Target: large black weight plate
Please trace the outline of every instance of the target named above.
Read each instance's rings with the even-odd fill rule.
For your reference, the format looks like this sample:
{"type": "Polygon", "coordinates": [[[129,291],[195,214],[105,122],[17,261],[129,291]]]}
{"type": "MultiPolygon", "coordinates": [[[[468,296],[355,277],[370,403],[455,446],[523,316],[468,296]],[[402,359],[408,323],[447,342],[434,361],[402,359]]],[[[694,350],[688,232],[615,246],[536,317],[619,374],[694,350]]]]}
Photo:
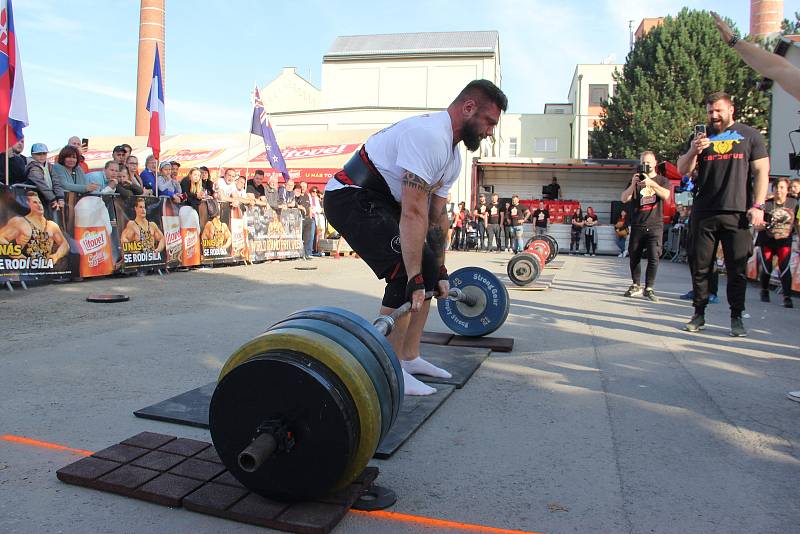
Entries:
{"type": "Polygon", "coordinates": [[[212,396],[209,415],[210,431],[215,448],[229,471],[247,488],[265,497],[282,500],[312,499],[328,494],[344,474],[359,441],[359,426],[356,408],[345,387],[335,374],[314,360],[290,351],[268,351],[262,355],[239,364],[222,378],[212,396]],[[238,466],[237,457],[255,436],[256,429],[264,420],[278,417],[286,422],[295,439],[295,446],[290,452],[276,452],[254,473],[245,472],[238,466]]]}
{"type": "Polygon", "coordinates": [[[387,434],[392,422],[392,412],[394,401],[389,385],[381,367],[378,363],[375,356],[369,353],[369,349],[354,336],[342,328],[318,319],[285,319],[269,328],[270,331],[286,328],[295,328],[316,332],[341,345],[361,363],[370,378],[378,396],[381,412],[381,438],[387,434]]]}
{"type": "Polygon", "coordinates": [[[464,303],[448,299],[438,299],[437,304],[440,316],[445,325],[456,334],[472,337],[480,337],[493,332],[505,322],[509,312],[509,296],[506,288],[494,274],[484,269],[476,267],[466,267],[450,273],[449,280],[451,288],[461,289],[466,294],[477,299],[476,305],[470,306],[464,303]]]}
{"type": "Polygon", "coordinates": [[[287,319],[302,318],[310,318],[322,320],[340,327],[348,331],[368,347],[370,351],[376,358],[383,369],[393,393],[393,399],[397,399],[392,414],[392,425],[396,419],[402,404],[404,393],[404,382],[399,360],[388,340],[367,321],[358,315],[345,309],[333,307],[316,307],[301,310],[290,315],[287,319]]]}
{"type": "Polygon", "coordinates": [[[130,300],[129,296],[122,294],[101,294],[97,295],[92,295],[86,298],[86,302],[101,303],[112,303],[125,302],[130,300]]]}
{"type": "Polygon", "coordinates": [[[556,258],[559,252],[559,247],[558,242],[553,236],[549,235],[538,236],[549,242],[550,246],[550,255],[546,263],[550,263],[554,259],[556,258]]]}
{"type": "Polygon", "coordinates": [[[512,282],[518,286],[526,286],[531,284],[539,277],[541,270],[540,259],[529,253],[519,253],[510,259],[507,266],[507,273],[512,282]]]}

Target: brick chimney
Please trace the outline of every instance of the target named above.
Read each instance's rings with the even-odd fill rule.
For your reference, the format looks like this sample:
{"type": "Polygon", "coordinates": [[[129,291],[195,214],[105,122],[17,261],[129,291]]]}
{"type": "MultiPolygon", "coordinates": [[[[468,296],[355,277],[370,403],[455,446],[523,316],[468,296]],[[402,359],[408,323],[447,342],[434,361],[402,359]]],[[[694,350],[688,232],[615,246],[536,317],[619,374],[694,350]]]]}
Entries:
{"type": "Polygon", "coordinates": [[[165,0],[140,0],[140,17],[137,84],[135,131],[135,135],[148,135],[149,129],[149,113],[146,108],[152,79],[156,44],[158,44],[160,63],[163,77],[165,77],[165,0]]]}
{"type": "Polygon", "coordinates": [[[783,20],[784,2],[781,0],[751,0],[750,21],[750,28],[749,35],[754,36],[767,37],[781,31],[781,23],[783,20]]]}

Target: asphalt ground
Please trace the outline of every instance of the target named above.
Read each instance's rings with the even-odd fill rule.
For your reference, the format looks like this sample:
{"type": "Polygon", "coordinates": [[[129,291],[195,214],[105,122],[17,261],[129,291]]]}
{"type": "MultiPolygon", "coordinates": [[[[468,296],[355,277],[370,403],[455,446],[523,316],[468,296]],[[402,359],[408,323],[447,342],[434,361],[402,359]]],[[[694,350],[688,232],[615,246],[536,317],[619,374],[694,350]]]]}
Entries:
{"type": "MultiPolygon", "coordinates": [[[[546,533],[799,532],[800,404],[785,398],[786,391],[800,389],[800,309],[784,310],[775,296],[770,304],[759,303],[757,288],[748,287],[749,338],[729,338],[727,299],[708,308],[709,329],[694,335],[680,330],[692,312],[689,303],[676,298],[690,288],[687,266],[662,261],[657,282],[658,303],[621,297],[628,284],[627,260],[609,257],[562,257],[566,262],[551,290],[539,292],[510,291],[511,315],[496,335],[516,339],[513,353],[493,353],[462,390],[458,390],[390,460],[372,462],[382,470],[377,483],[393,488],[400,498],[391,511],[414,516],[407,520],[350,513],[335,532],[356,534],[462,532],[471,525],[546,533]],[[442,526],[429,518],[466,524],[442,526]]],[[[297,308],[322,304],[346,307],[366,317],[374,317],[383,287],[360,260],[321,258],[311,262],[318,270],[295,270],[309,263],[293,261],[158,276],[114,278],[0,293],[2,345],[0,393],[0,531],[11,533],[265,532],[260,528],[64,484],[56,480],[55,470],[80,458],[80,454],[7,441],[6,436],[21,436],[80,450],[96,451],[145,430],[209,441],[207,431],[135,418],[132,411],[214,380],[228,355],[242,343],[297,308]],[[126,292],[132,300],[118,304],[85,303],[88,294],[126,292]]],[[[449,269],[473,264],[503,275],[509,254],[451,253],[449,269]]],[[[427,329],[445,331],[439,317],[433,312],[427,329]]]]}

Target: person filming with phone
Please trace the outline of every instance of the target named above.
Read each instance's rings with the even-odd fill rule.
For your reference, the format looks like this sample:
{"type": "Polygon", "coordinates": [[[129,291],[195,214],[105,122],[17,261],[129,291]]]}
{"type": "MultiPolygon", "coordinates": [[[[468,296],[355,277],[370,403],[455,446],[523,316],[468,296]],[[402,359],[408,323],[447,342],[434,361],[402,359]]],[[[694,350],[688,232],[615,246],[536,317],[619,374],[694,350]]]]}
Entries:
{"type": "Polygon", "coordinates": [[[765,200],[769,178],[769,160],[764,139],[758,131],[751,127],[734,121],[734,107],[731,97],[723,92],[712,93],[706,100],[707,125],[696,129],[689,142],[687,150],[678,160],[678,171],[685,176],[697,168],[696,190],[690,223],[690,257],[694,297],[694,314],[685,327],[686,331],[695,332],[705,327],[705,310],[709,297],[709,283],[717,242],[722,244],[727,272],[727,293],[731,318],[731,336],[747,336],[741,317],[745,308],[746,276],[746,262],[752,251],[752,236],[749,225],[760,226],[763,222],[765,200]]]}
{"type": "Polygon", "coordinates": [[[632,284],[625,293],[626,297],[644,296],[654,302],[658,301],[654,291],[654,286],[663,239],[663,203],[670,197],[670,184],[668,179],[656,173],[657,160],[653,151],[644,151],[640,157],[640,164],[629,185],[622,193],[621,200],[624,204],[630,202],[630,238],[628,247],[632,284]],[[641,272],[640,261],[645,253],[647,260],[644,292],[640,286],[641,272]]]}

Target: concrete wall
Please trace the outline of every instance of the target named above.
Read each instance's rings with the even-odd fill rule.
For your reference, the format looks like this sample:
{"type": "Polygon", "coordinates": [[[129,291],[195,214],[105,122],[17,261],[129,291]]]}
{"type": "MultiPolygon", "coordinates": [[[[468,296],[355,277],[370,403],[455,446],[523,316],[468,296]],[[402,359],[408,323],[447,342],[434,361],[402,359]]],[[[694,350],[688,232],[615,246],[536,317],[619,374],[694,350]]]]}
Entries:
{"type": "MultiPolygon", "coordinates": [[[[776,176],[797,177],[799,172],[790,170],[789,166],[788,155],[792,150],[787,133],[800,128],[800,102],[781,88],[778,84],[773,84],[773,94],[770,132],[770,151],[771,175],[776,176]]],[[[786,51],[785,58],[800,69],[800,43],[795,43],[786,51]]],[[[796,149],[800,154],[800,132],[792,135],[796,149]]]]}

